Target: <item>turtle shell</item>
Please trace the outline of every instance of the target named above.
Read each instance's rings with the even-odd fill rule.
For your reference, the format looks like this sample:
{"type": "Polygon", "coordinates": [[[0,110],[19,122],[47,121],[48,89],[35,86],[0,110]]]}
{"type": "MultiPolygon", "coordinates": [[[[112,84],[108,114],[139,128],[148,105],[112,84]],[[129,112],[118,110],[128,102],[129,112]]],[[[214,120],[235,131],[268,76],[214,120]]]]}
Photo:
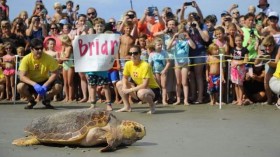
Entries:
{"type": "Polygon", "coordinates": [[[34,119],[28,127],[24,130],[37,138],[40,142],[49,143],[75,144],[78,141],[84,138],[90,129],[96,127],[103,127],[107,125],[110,120],[111,115],[109,111],[87,108],[89,109],[70,110],[52,114],[50,115],[34,119]]]}

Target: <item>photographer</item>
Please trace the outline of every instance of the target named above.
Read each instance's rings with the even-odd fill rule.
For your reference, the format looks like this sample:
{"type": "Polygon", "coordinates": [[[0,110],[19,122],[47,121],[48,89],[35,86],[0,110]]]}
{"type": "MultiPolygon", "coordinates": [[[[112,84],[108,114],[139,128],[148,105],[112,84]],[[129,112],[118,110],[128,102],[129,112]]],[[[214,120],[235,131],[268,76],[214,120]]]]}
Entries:
{"type": "Polygon", "coordinates": [[[279,61],[280,55],[280,50],[279,45],[277,45],[273,37],[274,36],[268,36],[263,40],[262,45],[265,48],[258,51],[258,55],[255,61],[255,65],[257,65],[261,63],[262,62],[266,62],[265,65],[265,74],[264,81],[265,89],[267,97],[267,104],[272,104],[273,102],[273,97],[271,89],[269,87],[268,83],[272,76],[275,71],[276,66],[278,61],[279,61]]]}
{"type": "Polygon", "coordinates": [[[257,47],[259,46],[255,46],[258,44],[260,36],[259,35],[257,31],[254,26],[255,16],[254,14],[250,13],[249,13],[244,16],[245,24],[244,22],[244,27],[242,27],[243,35],[244,36],[243,45],[245,47],[249,50],[249,61],[250,61],[254,60],[257,56],[258,55],[257,51],[257,47]]]}
{"type": "MultiPolygon", "coordinates": [[[[188,33],[193,41],[196,45],[196,49],[190,49],[190,54],[189,52],[190,60],[190,65],[194,64],[196,65],[191,68],[190,69],[190,82],[194,82],[190,84],[190,93],[192,94],[190,100],[194,102],[195,104],[199,104],[203,103],[203,97],[205,84],[204,75],[204,64],[206,61],[206,44],[209,40],[209,35],[207,30],[207,26],[203,23],[203,17],[202,13],[197,4],[194,0],[191,4],[192,7],[196,8],[197,12],[198,13],[194,12],[189,13],[187,21],[188,21],[187,28],[188,33]],[[195,94],[198,93],[198,95],[195,94]]],[[[181,20],[184,20],[184,14],[185,10],[189,4],[190,3],[184,3],[181,8],[182,12],[181,13],[181,20]]]]}
{"type": "Polygon", "coordinates": [[[154,38],[154,34],[161,31],[165,29],[165,23],[162,18],[159,14],[158,8],[156,7],[149,7],[144,11],[144,15],[143,16],[138,23],[138,26],[139,34],[142,33],[147,35],[148,36],[148,40],[150,41],[154,38]],[[158,22],[156,22],[156,17],[158,18],[158,22]]]}
{"type": "Polygon", "coordinates": [[[46,25],[44,22],[44,20],[42,16],[41,17],[37,16],[32,16],[29,20],[29,26],[26,31],[26,36],[30,38],[28,39],[31,40],[34,38],[37,38],[42,40],[47,36],[47,32],[46,25]]]}

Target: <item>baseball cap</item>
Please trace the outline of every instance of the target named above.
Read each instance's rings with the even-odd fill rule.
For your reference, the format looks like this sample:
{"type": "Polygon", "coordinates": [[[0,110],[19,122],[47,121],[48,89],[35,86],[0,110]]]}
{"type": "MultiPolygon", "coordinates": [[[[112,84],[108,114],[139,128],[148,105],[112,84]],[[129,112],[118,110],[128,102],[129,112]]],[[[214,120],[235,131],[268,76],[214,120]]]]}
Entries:
{"type": "Polygon", "coordinates": [[[270,13],[269,11],[268,17],[275,17],[279,18],[279,14],[277,12],[273,11],[271,11],[270,13]]]}

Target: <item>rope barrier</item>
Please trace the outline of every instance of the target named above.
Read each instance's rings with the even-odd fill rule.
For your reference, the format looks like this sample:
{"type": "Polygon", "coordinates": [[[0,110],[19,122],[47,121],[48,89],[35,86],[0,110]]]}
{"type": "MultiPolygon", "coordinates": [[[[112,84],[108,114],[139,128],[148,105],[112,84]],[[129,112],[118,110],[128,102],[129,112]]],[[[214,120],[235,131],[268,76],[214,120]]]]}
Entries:
{"type": "MultiPolygon", "coordinates": [[[[220,65],[220,71],[222,70],[224,61],[225,62],[229,62],[228,63],[229,66],[232,60],[230,59],[225,60],[222,58],[227,57],[233,57],[230,55],[226,55],[220,54],[218,55],[211,55],[214,56],[219,57],[219,60],[221,61],[211,62],[200,63],[192,64],[187,65],[190,66],[195,66],[209,64],[215,64],[219,63],[220,65]]],[[[220,81],[220,91],[219,105],[219,109],[222,109],[222,81],[220,81]]],[[[17,82],[18,68],[19,67],[15,66],[15,96],[17,93],[17,82]]],[[[209,56],[196,56],[194,57],[183,57],[177,58],[176,59],[191,58],[206,58],[209,56]]],[[[23,58],[25,56],[21,56],[15,55],[16,62],[15,65],[18,65],[19,59],[23,58]]],[[[272,61],[276,59],[261,58],[257,58],[263,61],[267,61],[265,60],[272,61]]],[[[228,83],[229,81],[229,77],[228,75],[227,84],[227,94],[229,89],[228,83]]],[[[254,64],[254,62],[253,62],[252,62],[249,61],[244,63],[248,64],[254,64]]],[[[14,97],[13,103],[15,104],[16,102],[16,98],[14,97]]],[[[129,59],[114,59],[117,60],[131,60],[129,59]]],[[[165,59],[174,59],[176,58],[164,58],[165,59]]],[[[222,78],[222,74],[220,72],[220,78],[222,78]]],[[[229,98],[228,99],[228,93],[227,95],[227,103],[229,98]]],[[[176,67],[170,67],[173,68],[178,68],[178,66],[176,67]]],[[[67,59],[69,60],[73,60],[74,62],[74,59],[67,59]]],[[[2,57],[0,57],[0,58],[4,58],[2,57]]],[[[227,67],[230,68],[230,66],[227,67]]],[[[229,68],[228,71],[230,71],[229,68]]],[[[243,58],[245,57],[240,57],[243,58]]],[[[228,74],[229,76],[229,73],[228,74]]]]}

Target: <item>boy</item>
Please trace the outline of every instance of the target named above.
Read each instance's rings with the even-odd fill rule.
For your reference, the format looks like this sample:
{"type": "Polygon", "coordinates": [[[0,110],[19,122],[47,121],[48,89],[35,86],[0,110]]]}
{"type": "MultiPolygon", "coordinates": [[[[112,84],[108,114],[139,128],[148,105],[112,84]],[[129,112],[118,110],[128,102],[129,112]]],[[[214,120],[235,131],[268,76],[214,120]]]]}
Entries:
{"type": "Polygon", "coordinates": [[[220,73],[222,73],[222,81],[225,82],[224,77],[223,71],[220,71],[219,62],[219,56],[218,58],[219,52],[219,48],[216,44],[212,43],[213,44],[209,45],[208,50],[209,55],[207,59],[206,72],[206,79],[208,83],[208,92],[210,95],[211,100],[210,105],[215,105],[218,101],[218,94],[220,86],[220,73]]]}
{"type": "MultiPolygon", "coordinates": [[[[104,92],[105,92],[106,102],[107,107],[105,108],[109,111],[112,111],[111,96],[110,90],[109,87],[110,80],[108,78],[108,71],[93,71],[91,72],[86,72],[86,74],[89,86],[89,94],[90,100],[92,105],[95,106],[97,99],[96,101],[97,86],[103,86],[104,92]]],[[[93,27],[96,33],[96,34],[100,34],[104,32],[105,28],[105,20],[101,18],[95,18],[93,22],[93,27]]]]}

